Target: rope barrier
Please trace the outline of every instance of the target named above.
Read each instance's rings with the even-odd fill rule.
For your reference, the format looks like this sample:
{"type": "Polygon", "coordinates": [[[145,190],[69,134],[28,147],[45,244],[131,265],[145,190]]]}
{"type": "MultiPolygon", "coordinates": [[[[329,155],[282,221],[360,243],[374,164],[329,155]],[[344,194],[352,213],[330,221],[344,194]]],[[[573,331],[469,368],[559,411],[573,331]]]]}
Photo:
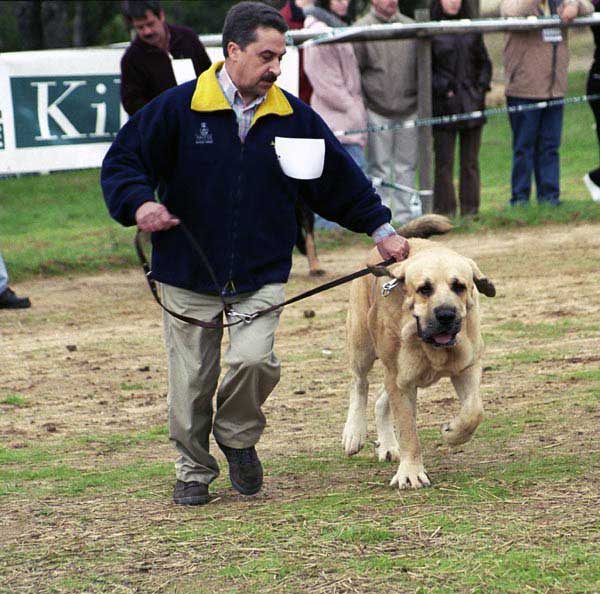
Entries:
{"type": "Polygon", "coordinates": [[[600,100],[600,94],[591,94],[564,98],[540,101],[533,103],[474,111],[460,114],[437,116],[426,118],[417,118],[380,126],[371,126],[361,129],[354,129],[343,131],[333,131],[336,136],[343,136],[361,133],[379,132],[397,129],[411,129],[417,127],[431,126],[439,124],[444,124],[477,119],[488,116],[537,110],[552,107],[600,100]]]}

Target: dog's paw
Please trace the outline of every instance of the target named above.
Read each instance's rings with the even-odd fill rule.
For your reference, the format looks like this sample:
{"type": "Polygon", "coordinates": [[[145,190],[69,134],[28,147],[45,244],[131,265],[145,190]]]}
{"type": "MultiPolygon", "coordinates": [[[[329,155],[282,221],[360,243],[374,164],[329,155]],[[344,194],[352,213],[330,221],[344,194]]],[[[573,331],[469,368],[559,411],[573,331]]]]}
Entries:
{"type": "Polygon", "coordinates": [[[366,421],[359,421],[352,419],[348,419],[343,430],[342,440],[342,444],[346,454],[351,456],[359,452],[363,447],[366,441],[367,429],[366,421]]]}
{"type": "Polygon", "coordinates": [[[418,463],[403,461],[400,464],[397,472],[390,482],[390,486],[396,486],[400,489],[417,489],[423,487],[427,487],[431,485],[430,480],[422,463],[418,463]]]}
{"type": "Polygon", "coordinates": [[[457,446],[468,442],[472,437],[474,430],[463,426],[458,425],[453,422],[442,424],[441,430],[442,440],[449,446],[457,446]]]}
{"type": "Polygon", "coordinates": [[[399,447],[397,443],[394,438],[394,443],[386,443],[382,441],[378,442],[375,442],[375,446],[376,452],[379,462],[396,462],[400,461],[400,452],[399,447]]]}

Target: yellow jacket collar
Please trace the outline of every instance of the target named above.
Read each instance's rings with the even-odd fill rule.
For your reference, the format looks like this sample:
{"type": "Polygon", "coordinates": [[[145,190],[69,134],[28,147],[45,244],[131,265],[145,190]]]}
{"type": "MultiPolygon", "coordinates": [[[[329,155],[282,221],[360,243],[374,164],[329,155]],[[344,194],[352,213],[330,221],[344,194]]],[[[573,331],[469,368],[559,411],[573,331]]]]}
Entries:
{"type": "MultiPolygon", "coordinates": [[[[223,93],[216,77],[216,73],[223,65],[225,61],[220,61],[212,64],[210,68],[202,73],[198,78],[196,86],[191,103],[191,109],[195,111],[207,112],[232,109],[229,103],[223,93]]],[[[252,125],[261,117],[271,114],[282,116],[292,115],[293,108],[279,87],[273,85],[267,93],[265,101],[260,104],[253,118],[252,125]]]]}

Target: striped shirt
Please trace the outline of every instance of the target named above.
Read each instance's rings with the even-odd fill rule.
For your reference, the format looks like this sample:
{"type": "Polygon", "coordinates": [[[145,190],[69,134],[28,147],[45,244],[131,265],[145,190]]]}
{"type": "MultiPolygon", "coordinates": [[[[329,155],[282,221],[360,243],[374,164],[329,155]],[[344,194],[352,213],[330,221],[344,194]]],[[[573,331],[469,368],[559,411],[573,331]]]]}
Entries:
{"type": "Polygon", "coordinates": [[[217,72],[217,78],[220,86],[227,100],[231,106],[236,116],[239,130],[238,132],[240,140],[243,143],[250,128],[254,116],[259,105],[266,99],[266,95],[258,97],[246,106],[244,106],[244,100],[227,72],[225,65],[217,72]]]}

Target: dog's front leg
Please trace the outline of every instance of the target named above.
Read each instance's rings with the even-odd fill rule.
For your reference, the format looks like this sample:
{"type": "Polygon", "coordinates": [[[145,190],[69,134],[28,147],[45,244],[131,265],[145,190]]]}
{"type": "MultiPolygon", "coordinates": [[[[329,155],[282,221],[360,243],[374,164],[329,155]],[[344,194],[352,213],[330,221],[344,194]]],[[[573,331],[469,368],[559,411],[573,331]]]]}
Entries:
{"type": "Polygon", "coordinates": [[[407,385],[397,386],[395,380],[391,382],[386,381],[386,388],[398,436],[400,451],[400,463],[396,474],[392,479],[390,485],[403,489],[411,488],[415,489],[431,485],[430,480],[423,465],[416,424],[416,409],[417,387],[407,385]]]}
{"type": "Polygon", "coordinates": [[[453,384],[459,398],[461,406],[459,414],[449,422],[442,426],[442,437],[447,444],[453,446],[459,445],[468,442],[483,418],[483,406],[479,391],[482,370],[480,365],[476,364],[466,369],[458,375],[451,378],[453,384]]]}

